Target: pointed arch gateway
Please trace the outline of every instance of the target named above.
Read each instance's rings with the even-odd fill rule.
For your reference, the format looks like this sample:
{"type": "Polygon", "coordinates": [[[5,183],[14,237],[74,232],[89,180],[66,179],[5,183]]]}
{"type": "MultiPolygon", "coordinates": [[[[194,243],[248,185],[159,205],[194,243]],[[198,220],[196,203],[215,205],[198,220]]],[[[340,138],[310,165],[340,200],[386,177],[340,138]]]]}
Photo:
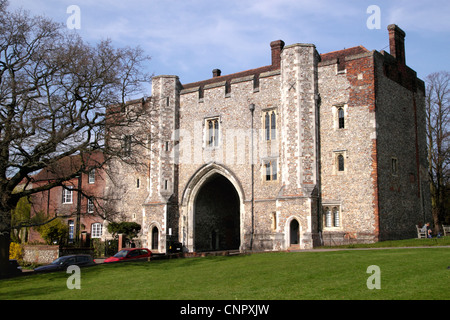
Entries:
{"type": "Polygon", "coordinates": [[[183,193],[181,207],[181,224],[182,224],[180,237],[183,244],[190,252],[210,251],[221,250],[242,250],[243,235],[244,197],[243,190],[236,176],[229,170],[223,166],[215,163],[210,163],[199,169],[190,179],[183,193]]]}

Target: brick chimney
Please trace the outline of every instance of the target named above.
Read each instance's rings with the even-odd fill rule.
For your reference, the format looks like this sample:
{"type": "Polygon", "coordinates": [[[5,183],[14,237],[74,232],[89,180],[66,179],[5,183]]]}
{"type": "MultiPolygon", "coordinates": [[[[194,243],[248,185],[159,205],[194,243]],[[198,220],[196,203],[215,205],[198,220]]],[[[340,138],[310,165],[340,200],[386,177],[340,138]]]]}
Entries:
{"type": "Polygon", "coordinates": [[[280,67],[281,63],[281,51],[283,50],[285,43],[281,40],[275,40],[277,41],[272,41],[270,44],[271,48],[272,64],[272,66],[276,67],[280,67]]]}
{"type": "Polygon", "coordinates": [[[389,32],[389,38],[390,54],[397,59],[397,61],[403,63],[401,64],[405,64],[405,47],[404,42],[405,36],[405,32],[395,24],[390,24],[387,28],[389,32]]]}
{"type": "Polygon", "coordinates": [[[213,72],[213,78],[221,76],[221,70],[219,69],[213,69],[212,74],[213,72]]]}

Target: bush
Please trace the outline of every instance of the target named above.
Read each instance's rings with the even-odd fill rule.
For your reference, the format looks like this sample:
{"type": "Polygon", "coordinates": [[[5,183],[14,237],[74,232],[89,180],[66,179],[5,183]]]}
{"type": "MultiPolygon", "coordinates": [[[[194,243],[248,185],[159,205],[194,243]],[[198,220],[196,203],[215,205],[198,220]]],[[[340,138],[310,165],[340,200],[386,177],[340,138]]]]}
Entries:
{"type": "Polygon", "coordinates": [[[23,259],[23,249],[21,245],[17,243],[11,242],[10,245],[9,255],[9,259],[14,259],[20,261],[23,259]]]}
{"type": "Polygon", "coordinates": [[[42,226],[40,226],[38,230],[41,236],[46,242],[48,244],[61,244],[67,239],[69,230],[68,225],[63,222],[61,218],[57,218],[52,221],[42,226]]]}

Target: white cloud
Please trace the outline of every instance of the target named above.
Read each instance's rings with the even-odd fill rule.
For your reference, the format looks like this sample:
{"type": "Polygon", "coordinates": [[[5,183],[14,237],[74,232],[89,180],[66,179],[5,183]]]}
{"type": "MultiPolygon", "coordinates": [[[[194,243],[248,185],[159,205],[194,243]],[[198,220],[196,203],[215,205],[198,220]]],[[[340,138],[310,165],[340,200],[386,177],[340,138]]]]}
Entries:
{"type": "Polygon", "coordinates": [[[412,31],[417,31],[423,34],[446,33],[450,32],[450,21],[447,17],[450,7],[448,0],[438,0],[431,2],[415,0],[398,0],[394,2],[385,0],[336,1],[332,0],[173,0],[135,0],[121,1],[99,0],[11,0],[16,8],[21,5],[34,13],[45,13],[61,22],[65,22],[67,18],[66,9],[70,4],[77,4],[81,10],[81,34],[85,40],[93,42],[110,37],[116,45],[122,46],[127,45],[133,46],[140,45],[153,59],[150,67],[155,73],[178,74],[183,82],[195,81],[210,77],[212,68],[220,68],[225,74],[270,64],[270,41],[281,39],[288,44],[299,42],[314,43],[320,53],[361,45],[370,50],[375,49],[380,50],[388,44],[386,26],[390,23],[396,23],[407,32],[407,45],[413,45],[409,37],[412,31]],[[366,26],[367,15],[366,8],[374,3],[381,8],[382,30],[368,30],[366,26]]]}

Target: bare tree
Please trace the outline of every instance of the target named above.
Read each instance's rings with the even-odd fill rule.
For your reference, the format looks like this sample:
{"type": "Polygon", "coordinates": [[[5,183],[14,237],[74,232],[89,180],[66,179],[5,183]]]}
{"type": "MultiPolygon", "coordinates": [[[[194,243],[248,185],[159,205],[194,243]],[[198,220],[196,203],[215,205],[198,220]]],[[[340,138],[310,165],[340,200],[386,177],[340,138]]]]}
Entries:
{"type": "Polygon", "coordinates": [[[432,206],[434,224],[437,232],[441,224],[445,222],[446,210],[446,189],[449,184],[450,172],[450,76],[450,72],[444,71],[429,74],[426,79],[426,102],[428,153],[429,167],[429,174],[431,186],[432,206]]]}
{"type": "Polygon", "coordinates": [[[32,183],[32,175],[45,168],[50,167],[62,159],[70,156],[88,154],[94,150],[102,152],[105,158],[95,166],[102,167],[113,157],[121,154],[123,146],[110,147],[106,138],[107,132],[104,125],[125,127],[136,119],[141,112],[136,112],[131,115],[122,116],[126,100],[140,92],[142,83],[150,81],[150,76],[143,72],[142,65],[149,59],[140,48],[115,48],[109,40],[103,41],[94,46],[87,44],[76,34],[71,32],[62,25],[40,16],[33,16],[22,10],[8,12],[6,0],[0,0],[0,276],[7,273],[11,224],[11,210],[15,208],[20,198],[56,187],[88,170],[86,162],[81,161],[77,167],[43,184],[36,185],[32,183]],[[20,184],[26,184],[19,192],[12,192],[20,184]],[[119,106],[115,108],[108,108],[107,114],[105,106],[119,106]]]}

